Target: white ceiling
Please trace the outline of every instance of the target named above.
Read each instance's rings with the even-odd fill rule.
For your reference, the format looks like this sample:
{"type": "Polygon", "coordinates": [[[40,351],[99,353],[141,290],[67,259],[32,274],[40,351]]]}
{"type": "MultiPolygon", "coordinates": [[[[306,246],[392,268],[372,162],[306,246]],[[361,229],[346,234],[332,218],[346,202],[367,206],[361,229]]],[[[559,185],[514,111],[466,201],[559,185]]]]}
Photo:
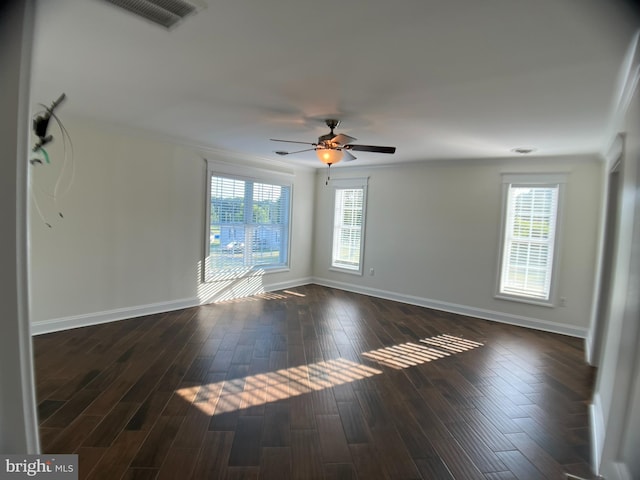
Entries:
{"type": "Polygon", "coordinates": [[[296,146],[268,141],[275,138],[313,142],[328,130],[322,119],[333,117],[343,120],[337,132],[357,137],[358,143],[397,146],[396,155],[357,152],[358,165],[376,165],[391,162],[514,156],[513,147],[533,147],[536,155],[578,154],[601,151],[618,71],[638,20],[629,2],[615,0],[207,0],[208,7],[169,31],[99,0],[40,0],[37,4],[32,75],[32,102],[49,104],[63,92],[69,97],[57,113],[87,117],[139,128],[210,147],[301,165],[322,166],[312,153],[277,157],[275,150],[293,150],[296,146]]]}

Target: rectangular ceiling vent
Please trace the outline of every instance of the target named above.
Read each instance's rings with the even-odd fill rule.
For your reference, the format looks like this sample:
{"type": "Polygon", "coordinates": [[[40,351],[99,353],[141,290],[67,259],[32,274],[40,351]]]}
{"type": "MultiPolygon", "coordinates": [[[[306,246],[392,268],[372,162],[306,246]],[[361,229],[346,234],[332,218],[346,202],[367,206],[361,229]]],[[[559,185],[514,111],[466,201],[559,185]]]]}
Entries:
{"type": "Polygon", "coordinates": [[[183,0],[103,0],[109,3],[113,4],[163,27],[170,29],[186,17],[195,13],[205,5],[198,5],[193,0],[188,2],[183,0]]]}

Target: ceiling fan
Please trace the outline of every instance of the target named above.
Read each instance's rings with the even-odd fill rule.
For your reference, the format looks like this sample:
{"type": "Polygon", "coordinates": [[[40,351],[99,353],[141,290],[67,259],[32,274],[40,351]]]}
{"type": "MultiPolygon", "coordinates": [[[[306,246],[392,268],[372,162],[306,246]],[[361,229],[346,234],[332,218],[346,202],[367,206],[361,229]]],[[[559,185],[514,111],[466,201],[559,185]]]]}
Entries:
{"type": "Polygon", "coordinates": [[[357,159],[350,151],[360,151],[392,154],[396,152],[396,147],[353,144],[350,143],[358,139],[345,134],[335,134],[334,130],[341,122],[335,119],[326,119],[325,122],[330,129],[329,133],[319,137],[317,143],[272,139],[272,141],[311,145],[311,148],[307,148],[300,150],[291,152],[280,150],[274,153],[284,156],[314,150],[321,161],[329,166],[339,162],[346,153],[345,162],[357,159]]]}

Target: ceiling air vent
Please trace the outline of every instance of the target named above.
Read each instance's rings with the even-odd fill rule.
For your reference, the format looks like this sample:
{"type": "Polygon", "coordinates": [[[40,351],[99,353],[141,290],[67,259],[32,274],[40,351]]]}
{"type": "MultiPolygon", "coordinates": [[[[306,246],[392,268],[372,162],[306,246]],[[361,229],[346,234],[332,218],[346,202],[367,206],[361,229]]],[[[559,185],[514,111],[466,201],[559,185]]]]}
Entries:
{"type": "Polygon", "coordinates": [[[198,11],[202,6],[196,5],[192,2],[188,2],[181,0],[105,0],[107,2],[127,10],[152,22],[162,26],[168,29],[180,22],[184,18],[198,11]]]}

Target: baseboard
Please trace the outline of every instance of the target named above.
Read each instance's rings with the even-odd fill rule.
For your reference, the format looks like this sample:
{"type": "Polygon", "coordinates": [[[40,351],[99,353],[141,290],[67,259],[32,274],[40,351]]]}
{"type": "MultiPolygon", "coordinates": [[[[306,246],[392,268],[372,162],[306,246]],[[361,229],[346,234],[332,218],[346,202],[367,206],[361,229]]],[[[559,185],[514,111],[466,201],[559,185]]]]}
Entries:
{"type": "Polygon", "coordinates": [[[595,393],[592,402],[589,406],[589,417],[591,437],[591,452],[592,470],[601,475],[608,480],[634,480],[626,463],[606,461],[602,462],[605,430],[604,419],[602,408],[602,401],[599,393],[595,393]]]}
{"type": "Polygon", "coordinates": [[[348,283],[340,282],[314,276],[313,283],[320,285],[400,302],[472,317],[529,328],[581,338],[585,338],[588,332],[586,328],[546,321],[539,319],[483,309],[457,304],[377,289],[348,283]]]}
{"type": "MultiPolygon", "coordinates": [[[[31,335],[38,335],[99,324],[122,320],[183,309],[211,303],[210,299],[187,298],[178,300],[104,311],[46,320],[36,321],[31,324],[31,335]]],[[[268,292],[293,288],[312,283],[311,276],[284,282],[278,282],[261,285],[261,291],[268,292]]]]}
{"type": "Polygon", "coordinates": [[[198,298],[187,299],[143,305],[85,314],[78,315],[47,320],[36,321],[31,324],[31,329],[32,335],[38,335],[76,328],[94,325],[160,313],[188,308],[199,305],[198,298]]]}
{"type": "Polygon", "coordinates": [[[597,473],[600,471],[600,463],[602,456],[602,450],[604,443],[604,437],[605,431],[601,400],[600,394],[596,392],[593,396],[592,402],[589,406],[589,417],[591,441],[591,454],[592,470],[597,473]]]}
{"type": "MultiPolygon", "coordinates": [[[[263,292],[268,292],[292,288],[311,283],[400,302],[448,312],[473,317],[530,328],[582,338],[586,337],[586,329],[546,321],[542,320],[471,307],[393,292],[334,281],[317,277],[306,277],[284,282],[267,283],[262,286],[263,292]]],[[[76,328],[171,311],[197,306],[202,304],[211,303],[212,299],[189,298],[185,299],[138,306],[33,322],[31,326],[33,335],[38,335],[76,328]]]]}

